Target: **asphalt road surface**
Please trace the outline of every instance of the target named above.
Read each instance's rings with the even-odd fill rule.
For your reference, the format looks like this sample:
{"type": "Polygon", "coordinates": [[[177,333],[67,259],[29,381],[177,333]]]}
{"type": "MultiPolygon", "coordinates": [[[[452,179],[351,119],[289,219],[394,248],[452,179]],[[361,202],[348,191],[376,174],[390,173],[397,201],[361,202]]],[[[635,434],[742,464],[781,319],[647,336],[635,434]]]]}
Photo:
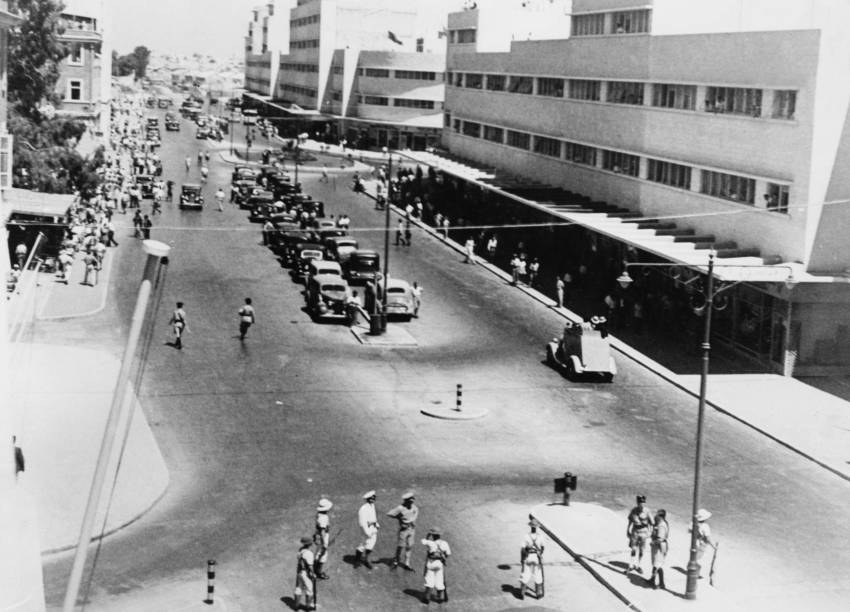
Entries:
{"type": "MultiPolygon", "coordinates": [[[[690,512],[696,401],[622,357],[614,383],[570,382],[544,364],[544,345],[564,324],[556,314],[416,229],[410,247],[391,247],[390,273],[425,287],[420,318],[404,324],[419,347],[377,348],[360,345],[345,325],[313,323],[304,311],[301,289],[261,243],[260,229],[233,205],[217,212],[212,194],[218,185],[228,186],[230,168],[214,153],[204,212],[181,212],[172,204],[155,221],[152,237],[173,245],[171,260],[141,378],[141,400],[171,471],[172,482],[164,499],[141,520],[105,541],[91,579],[90,599],[130,597],[171,581],[198,578],[207,559],[217,559],[219,584],[243,611],[285,610],[292,592],[298,537],[311,534],[316,501],[324,494],[334,501],[332,536],[337,533],[328,570],[332,579],[320,583],[323,610],[417,610],[421,574],[352,568],[349,559],[357,543],[356,514],[362,492],[377,488],[379,519],[409,487],[417,491],[420,537],[434,524],[441,527],[454,552],[449,571],[451,599],[445,610],[547,609],[621,610],[619,603],[567,562],[551,567],[544,601],[516,601],[506,585],[516,585],[516,564],[527,512],[533,505],[552,500],[551,480],[568,470],[580,475],[575,500],[595,502],[623,512],[623,522],[637,492],[683,522],[690,512]],[[445,422],[420,415],[421,407],[453,404],[456,383],[463,383],[465,407],[486,406],[490,415],[476,422],[445,422]],[[182,352],[166,345],[169,314],[176,300],[185,301],[189,327],[182,352]],[[258,319],[244,343],[239,341],[237,311],[245,297],[253,297],[258,319]],[[583,589],[570,590],[571,581],[585,581],[583,589]]],[[[850,599],[850,539],[846,532],[850,494],[849,484],[723,416],[707,412],[702,504],[714,512],[713,529],[723,543],[722,590],[753,610],[843,610],[850,599]]],[[[113,276],[109,308],[87,323],[85,336],[65,322],[66,335],[121,351],[144,258],[124,252],[113,276]]],[[[349,175],[335,175],[326,185],[306,170],[300,175],[306,191],[326,203],[328,214],[348,213],[360,243],[383,249],[382,215],[347,187],[349,175]]],[[[165,179],[197,180],[197,166],[186,176],[182,160],[207,146],[185,120],[180,134],[164,132],[165,179]]],[[[48,603],[59,606],[70,566],[70,554],[49,559],[44,569],[48,603]]],[[[384,520],[375,557],[386,560],[395,552],[394,525],[384,520]]],[[[674,566],[687,563],[687,533],[672,534],[669,562],[674,566]]],[[[41,325],[41,334],[57,334],[59,324],[41,325]]],[[[415,565],[421,567],[422,549],[416,550],[415,565]]]]}

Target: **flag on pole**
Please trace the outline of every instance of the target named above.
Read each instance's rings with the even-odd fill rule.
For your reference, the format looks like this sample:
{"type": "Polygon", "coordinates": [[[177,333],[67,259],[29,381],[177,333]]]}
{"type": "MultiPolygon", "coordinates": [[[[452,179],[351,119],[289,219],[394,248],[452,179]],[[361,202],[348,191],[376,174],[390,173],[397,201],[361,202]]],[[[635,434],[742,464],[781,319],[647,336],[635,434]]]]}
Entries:
{"type": "Polygon", "coordinates": [[[392,31],[388,31],[388,38],[395,43],[399,45],[403,45],[403,42],[397,38],[397,36],[392,31]]]}

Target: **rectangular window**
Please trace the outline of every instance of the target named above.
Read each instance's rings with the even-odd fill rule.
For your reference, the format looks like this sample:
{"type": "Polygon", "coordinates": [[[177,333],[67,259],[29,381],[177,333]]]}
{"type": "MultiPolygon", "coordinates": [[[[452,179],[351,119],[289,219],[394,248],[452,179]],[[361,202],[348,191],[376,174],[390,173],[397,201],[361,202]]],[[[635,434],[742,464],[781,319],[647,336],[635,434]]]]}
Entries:
{"type": "Polygon", "coordinates": [[[565,158],[569,161],[576,163],[594,166],[596,165],[596,148],[571,142],[565,142],[565,158]]]}
{"type": "Polygon", "coordinates": [[[463,85],[463,77],[464,73],[459,72],[455,73],[454,72],[455,80],[454,85],[458,87],[462,87],[463,85]]]}
{"type": "Polygon", "coordinates": [[[745,177],[706,170],[701,170],[702,179],[701,192],[714,197],[750,204],[754,204],[755,180],[745,177]]]}
{"type": "Polygon", "coordinates": [[[747,115],[755,117],[761,117],[762,89],[719,87],[708,87],[706,96],[705,109],[708,112],[747,115]]]}
{"type": "Polygon", "coordinates": [[[595,13],[597,14],[573,15],[571,22],[572,36],[579,36],[600,35],[604,34],[605,15],[602,13],[595,13]]]}
{"type": "Polygon", "coordinates": [[[612,22],[613,34],[623,34],[646,33],[650,31],[650,21],[651,11],[648,9],[623,11],[612,13],[612,22]]]}
{"type": "Polygon", "coordinates": [[[453,125],[453,129],[456,133],[461,131],[461,120],[459,119],[454,119],[453,125]]]}
{"type": "Polygon", "coordinates": [[[538,87],[537,94],[542,96],[563,97],[564,93],[564,79],[558,78],[544,78],[540,77],[538,80],[538,87]]]}
{"type": "Polygon", "coordinates": [[[767,183],[767,192],[764,196],[766,209],[773,212],[784,213],[788,213],[789,190],[789,186],[772,183],[767,183]]]}
{"type": "Polygon", "coordinates": [[[511,130],[508,130],[506,143],[510,146],[527,150],[530,148],[530,134],[511,130]]]}
{"type": "Polygon", "coordinates": [[[796,91],[790,90],[776,90],[774,96],[772,114],[772,118],[790,119],[794,119],[796,107],[796,91]]]}
{"type": "Polygon", "coordinates": [[[553,157],[560,158],[561,156],[561,141],[555,139],[539,136],[535,136],[534,141],[534,152],[553,157]]]}
{"type": "Polygon", "coordinates": [[[482,89],[483,87],[483,75],[478,73],[466,73],[465,88],[482,89]]]}
{"type": "Polygon", "coordinates": [[[444,127],[449,128],[451,127],[451,114],[449,113],[444,113],[444,127]]]}
{"type": "Polygon", "coordinates": [[[594,101],[600,101],[601,82],[597,81],[577,79],[569,79],[569,85],[568,96],[570,99],[594,101]]]}
{"type": "Polygon", "coordinates": [[[464,121],[463,124],[463,135],[479,138],[481,133],[481,124],[476,122],[464,121]]]}
{"type": "Polygon", "coordinates": [[[508,91],[512,93],[527,94],[531,94],[533,91],[533,78],[526,76],[519,76],[511,75],[509,80],[508,91]]]}
{"type": "Polygon", "coordinates": [[[332,70],[333,74],[337,75],[341,75],[344,71],[344,67],[341,65],[334,65],[332,70]]]}
{"type": "Polygon", "coordinates": [[[644,87],[643,83],[637,82],[609,81],[607,89],[606,100],[608,102],[623,104],[643,105],[643,91],[644,87]]]}
{"type": "Polygon", "coordinates": [[[434,110],[434,100],[407,99],[401,98],[396,98],[393,102],[393,106],[400,107],[434,110]]]}
{"type": "Polygon", "coordinates": [[[461,29],[456,31],[457,33],[456,42],[459,44],[468,44],[476,42],[476,29],[461,29]]]}
{"type": "Polygon", "coordinates": [[[692,85],[676,85],[656,83],[653,86],[652,106],[685,110],[695,110],[696,86],[692,85]]]}
{"type": "Polygon", "coordinates": [[[0,190],[10,188],[12,185],[11,181],[12,171],[12,151],[13,135],[4,134],[0,136],[0,190]]]}
{"type": "Polygon", "coordinates": [[[365,77],[384,78],[389,78],[391,72],[387,69],[371,68],[365,68],[365,77]]]}
{"type": "Polygon", "coordinates": [[[81,43],[74,43],[71,45],[70,52],[68,58],[68,64],[71,65],[81,66],[84,64],[83,51],[83,47],[81,43]]]}
{"type": "Polygon", "coordinates": [[[364,104],[370,105],[387,106],[389,105],[389,99],[386,97],[365,95],[364,98],[364,104]]]}
{"type": "Polygon", "coordinates": [[[486,125],[484,126],[483,139],[493,142],[500,143],[500,144],[504,142],[504,129],[498,127],[486,125]]]}
{"type": "Polygon", "coordinates": [[[429,80],[433,81],[436,80],[436,72],[400,70],[395,70],[395,78],[399,79],[420,80],[429,80]]]}
{"type": "Polygon", "coordinates": [[[506,79],[505,75],[487,75],[486,80],[486,89],[493,91],[505,91],[506,87],[506,79]]]}
{"type": "Polygon", "coordinates": [[[417,38],[415,42],[415,46],[416,46],[415,50],[418,54],[424,52],[424,38],[417,38]]]}
{"type": "Polygon", "coordinates": [[[690,167],[663,161],[652,159],[648,159],[648,180],[683,189],[689,190],[691,185],[691,174],[692,170],[690,167]]]}
{"type": "Polygon", "coordinates": [[[73,80],[69,80],[68,85],[68,94],[67,99],[74,101],[78,101],[82,100],[82,81],[75,79],[73,80]]]}
{"type": "Polygon", "coordinates": [[[615,151],[603,150],[603,168],[610,171],[617,173],[635,177],[639,177],[639,162],[640,158],[637,156],[615,151]]]}

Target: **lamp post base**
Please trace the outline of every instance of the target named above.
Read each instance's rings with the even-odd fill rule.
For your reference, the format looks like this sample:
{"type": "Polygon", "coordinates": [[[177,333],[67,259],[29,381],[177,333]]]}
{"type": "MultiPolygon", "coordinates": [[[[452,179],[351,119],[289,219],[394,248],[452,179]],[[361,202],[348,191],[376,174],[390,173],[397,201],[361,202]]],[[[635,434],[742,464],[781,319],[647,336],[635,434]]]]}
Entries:
{"type": "Polygon", "coordinates": [[[687,600],[695,600],[697,596],[697,585],[701,568],[699,563],[694,560],[690,560],[687,566],[687,570],[686,587],[684,597],[687,600]]]}

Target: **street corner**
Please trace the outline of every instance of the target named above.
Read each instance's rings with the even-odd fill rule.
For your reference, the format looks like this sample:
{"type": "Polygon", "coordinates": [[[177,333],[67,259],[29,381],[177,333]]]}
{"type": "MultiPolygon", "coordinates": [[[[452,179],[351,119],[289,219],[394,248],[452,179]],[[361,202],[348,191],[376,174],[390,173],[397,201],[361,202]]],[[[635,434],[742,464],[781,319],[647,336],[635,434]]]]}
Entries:
{"type": "Polygon", "coordinates": [[[355,325],[350,328],[351,332],[361,344],[370,346],[391,347],[418,347],[418,342],[408,331],[398,324],[388,324],[385,332],[379,335],[373,335],[368,327],[360,325],[355,325]]]}

